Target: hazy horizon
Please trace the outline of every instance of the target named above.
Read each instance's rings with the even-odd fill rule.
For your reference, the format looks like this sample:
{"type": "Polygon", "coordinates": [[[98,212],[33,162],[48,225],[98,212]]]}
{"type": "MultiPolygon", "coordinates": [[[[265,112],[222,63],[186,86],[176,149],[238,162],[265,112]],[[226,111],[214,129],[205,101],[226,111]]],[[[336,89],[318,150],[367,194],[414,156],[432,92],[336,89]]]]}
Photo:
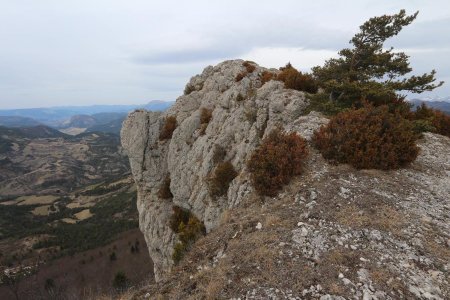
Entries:
{"type": "Polygon", "coordinates": [[[348,42],[364,21],[374,16],[396,13],[403,8],[410,14],[420,10],[417,20],[385,44],[409,55],[414,74],[437,70],[436,78],[447,82],[435,91],[411,96],[408,98],[450,97],[450,40],[446,39],[450,25],[450,3],[446,1],[425,2],[421,1],[350,1],[343,5],[339,2],[322,0],[308,2],[290,1],[230,1],[223,3],[196,0],[184,3],[173,1],[149,1],[138,0],[126,2],[101,0],[94,2],[85,0],[60,2],[50,0],[21,2],[0,0],[0,37],[2,44],[0,51],[0,109],[9,109],[66,106],[109,105],[147,103],[151,99],[174,100],[182,94],[185,85],[190,77],[200,73],[205,67],[229,59],[239,58],[252,60],[265,67],[280,67],[289,61],[304,72],[335,55],[338,50],[349,46],[348,42]]]}
{"type": "Polygon", "coordinates": [[[145,105],[154,102],[173,102],[176,100],[152,100],[141,103],[118,103],[110,104],[106,103],[96,104],[79,104],[81,105],[73,104],[62,105],[40,106],[21,107],[1,108],[0,106],[0,111],[10,110],[31,109],[41,109],[49,108],[47,109],[58,108],[68,108],[87,107],[108,106],[136,106],[145,105]]]}

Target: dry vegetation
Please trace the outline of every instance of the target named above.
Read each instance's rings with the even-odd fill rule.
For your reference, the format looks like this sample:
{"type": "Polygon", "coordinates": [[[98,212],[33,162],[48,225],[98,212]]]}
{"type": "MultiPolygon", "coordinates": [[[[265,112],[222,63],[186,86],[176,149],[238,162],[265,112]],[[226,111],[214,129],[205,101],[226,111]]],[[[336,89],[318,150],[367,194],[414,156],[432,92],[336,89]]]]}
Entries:
{"type": "MultiPolygon", "coordinates": [[[[290,196],[267,200],[262,206],[258,197],[251,195],[238,209],[228,210],[223,214],[221,226],[197,241],[178,263],[169,276],[160,283],[147,287],[135,295],[139,300],[147,293],[156,299],[225,299],[241,297],[255,289],[256,293],[261,299],[270,298],[267,294],[259,294],[272,287],[282,291],[292,291],[293,295],[301,295],[302,291],[320,283],[324,292],[349,298],[352,293],[351,288],[342,282],[338,275],[341,273],[354,282],[359,278],[357,273],[360,268],[366,268],[374,277],[374,282],[377,286],[393,290],[397,298],[401,295],[396,291],[401,290],[403,296],[411,296],[400,281],[396,279],[398,275],[393,271],[369,262],[361,261],[361,257],[372,258],[375,254],[367,250],[354,250],[341,246],[337,246],[324,252],[320,259],[313,260],[297,255],[301,248],[292,248],[291,229],[296,228],[299,217],[305,208],[294,204],[290,196]],[[389,276],[382,282],[377,276],[383,276],[383,272],[389,276]],[[260,230],[255,227],[259,223],[263,224],[260,230]],[[394,279],[386,283],[392,276],[394,279]]],[[[391,225],[379,225],[387,230],[400,228],[404,218],[389,214],[382,220],[376,222],[375,227],[387,220],[391,225]]],[[[300,181],[303,187],[311,186],[310,178],[300,178],[290,183],[287,194],[299,188],[300,181]]],[[[336,201],[334,192],[331,188],[329,193],[321,195],[323,199],[330,199],[330,205],[336,206],[337,202],[345,208],[341,212],[345,212],[347,199],[336,201]]],[[[365,223],[347,216],[345,225],[358,230],[365,223]]],[[[328,212],[321,217],[326,220],[335,220],[338,215],[331,207],[324,207],[328,212]]],[[[362,207],[369,212],[376,199],[366,199],[370,202],[363,201],[362,207]]],[[[309,222],[317,225],[318,220],[313,217],[309,222]]],[[[390,207],[383,211],[393,211],[390,207]]],[[[380,216],[385,212],[381,211],[380,216]]]]}
{"type": "Polygon", "coordinates": [[[250,170],[253,185],[260,195],[275,196],[279,189],[290,181],[292,177],[301,174],[303,163],[308,153],[307,148],[306,141],[295,133],[286,133],[279,129],[274,129],[263,141],[261,145],[252,155],[248,162],[249,172],[250,170]]]}
{"type": "Polygon", "coordinates": [[[172,138],[172,135],[177,126],[177,121],[175,116],[167,116],[165,119],[163,127],[161,130],[159,138],[160,141],[170,139],[172,138]]]}
{"type": "Polygon", "coordinates": [[[231,162],[227,161],[226,162],[222,162],[217,165],[214,171],[212,176],[208,180],[208,184],[210,195],[213,197],[219,197],[224,195],[227,193],[229,186],[231,182],[238,174],[231,162]]]}
{"type": "Polygon", "coordinates": [[[255,63],[253,63],[249,61],[245,61],[243,64],[243,67],[245,67],[245,71],[240,72],[235,78],[236,83],[237,82],[240,82],[243,78],[247,76],[248,74],[253,73],[256,68],[254,64],[255,63]]]}
{"type": "Polygon", "coordinates": [[[276,74],[269,71],[263,71],[261,75],[260,74],[260,79],[263,86],[266,82],[267,82],[271,80],[276,78],[276,74]]]}
{"type": "Polygon", "coordinates": [[[318,92],[318,84],[312,76],[308,74],[304,74],[300,72],[289,63],[284,67],[280,68],[281,72],[277,77],[277,80],[284,82],[285,88],[298,90],[313,94],[318,92]]]}
{"type": "Polygon", "coordinates": [[[161,199],[169,199],[173,198],[173,196],[170,189],[170,185],[171,181],[169,173],[164,179],[158,191],[157,196],[161,199]]]}
{"type": "Polygon", "coordinates": [[[173,206],[173,212],[170,219],[170,227],[174,232],[178,234],[178,242],[175,244],[173,253],[172,258],[176,265],[182,259],[185,254],[191,247],[194,242],[200,237],[206,234],[205,228],[202,222],[192,214],[188,211],[182,208],[177,206],[173,206]]]}
{"type": "Polygon", "coordinates": [[[370,105],[367,105],[360,109],[341,112],[331,119],[328,125],[324,126],[317,131],[314,136],[314,142],[316,146],[325,158],[335,162],[344,163],[348,163],[355,167],[360,169],[364,168],[368,169],[372,168],[381,169],[394,169],[403,167],[416,159],[419,150],[416,144],[417,136],[413,130],[413,126],[411,122],[403,118],[397,113],[390,113],[387,106],[374,107],[370,105]]]}
{"type": "Polygon", "coordinates": [[[212,118],[212,111],[211,109],[203,108],[200,111],[200,135],[204,135],[207,127],[212,118]]]}

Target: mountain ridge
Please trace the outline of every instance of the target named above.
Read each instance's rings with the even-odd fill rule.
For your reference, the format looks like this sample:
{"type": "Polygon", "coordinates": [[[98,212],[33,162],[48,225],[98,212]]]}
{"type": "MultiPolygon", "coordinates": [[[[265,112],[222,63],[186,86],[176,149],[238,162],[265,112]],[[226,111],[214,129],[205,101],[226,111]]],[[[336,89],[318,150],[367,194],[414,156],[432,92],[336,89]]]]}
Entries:
{"type": "MultiPolygon", "coordinates": [[[[244,298],[251,299],[284,298],[345,299],[349,298],[382,299],[414,298],[443,299],[449,295],[449,283],[445,276],[450,268],[448,263],[450,230],[446,208],[449,204],[450,138],[426,132],[419,144],[421,151],[416,161],[407,168],[394,171],[356,170],[346,165],[330,165],[311,145],[312,133],[329,120],[317,112],[305,113],[309,103],[308,94],[287,88],[279,81],[262,82],[261,77],[267,69],[249,61],[233,60],[205,68],[202,73],[191,78],[184,93],[170,109],[162,113],[139,110],[128,115],[121,132],[121,141],[129,157],[132,173],[137,186],[140,227],[144,234],[149,252],[154,262],[156,284],[144,287],[134,295],[134,299],[166,297],[173,299],[194,298],[244,298]],[[310,154],[304,166],[304,173],[289,184],[275,197],[261,197],[254,191],[246,163],[251,153],[272,130],[280,127],[288,132],[294,132],[308,140],[310,154]],[[180,262],[175,261],[184,238],[172,224],[180,209],[202,224],[207,233],[192,245],[180,262]],[[225,194],[217,196],[211,193],[210,184],[219,165],[225,162],[232,165],[237,174],[230,182],[225,194]],[[167,196],[161,192],[168,188],[167,196]]],[[[275,74],[280,71],[269,69],[275,74]]]]}

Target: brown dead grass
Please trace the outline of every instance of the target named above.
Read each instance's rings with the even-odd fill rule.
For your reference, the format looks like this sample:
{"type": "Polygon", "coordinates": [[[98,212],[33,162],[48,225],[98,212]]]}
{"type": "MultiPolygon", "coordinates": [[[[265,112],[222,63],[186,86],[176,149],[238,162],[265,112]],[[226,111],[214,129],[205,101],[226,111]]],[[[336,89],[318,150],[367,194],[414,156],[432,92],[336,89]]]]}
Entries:
{"type": "Polygon", "coordinates": [[[343,208],[336,214],[338,222],[344,225],[354,228],[371,228],[379,230],[391,232],[394,234],[399,234],[401,230],[405,227],[406,219],[404,215],[394,208],[383,203],[382,205],[368,209],[360,209],[355,205],[350,205],[343,208]]]}

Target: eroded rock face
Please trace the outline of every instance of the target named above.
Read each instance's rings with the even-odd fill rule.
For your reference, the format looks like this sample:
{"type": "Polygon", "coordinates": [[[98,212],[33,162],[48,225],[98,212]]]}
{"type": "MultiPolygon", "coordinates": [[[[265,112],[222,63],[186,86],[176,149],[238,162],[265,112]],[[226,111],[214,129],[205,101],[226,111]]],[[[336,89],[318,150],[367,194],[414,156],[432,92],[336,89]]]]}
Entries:
{"type": "Polygon", "coordinates": [[[138,207],[140,214],[140,226],[145,235],[150,254],[154,262],[157,280],[170,269],[172,252],[176,237],[167,224],[174,204],[187,209],[203,222],[208,232],[216,227],[221,214],[225,209],[236,206],[251,189],[245,163],[262,138],[276,127],[282,127],[289,131],[297,131],[308,139],[315,128],[325,123],[326,119],[317,114],[301,116],[308,103],[303,92],[285,89],[282,82],[270,81],[262,85],[259,76],[265,69],[254,64],[255,70],[238,82],[235,80],[238,74],[246,71],[242,60],[225,61],[214,67],[208,66],[201,75],[194,76],[188,84],[186,89],[189,93],[178,98],[176,102],[168,111],[161,113],[138,111],[131,113],[125,121],[121,133],[122,143],[129,155],[132,171],[138,187],[138,207]],[[207,180],[217,163],[217,155],[220,151],[224,153],[223,161],[231,161],[239,175],[231,182],[227,195],[215,199],[209,195],[207,180]],[[176,116],[178,125],[170,140],[160,141],[159,134],[166,116],[176,116]],[[168,200],[159,199],[156,194],[166,174],[170,174],[173,199],[168,200]],[[212,117],[203,135],[201,131],[200,115],[203,108],[212,110],[212,117]]]}

